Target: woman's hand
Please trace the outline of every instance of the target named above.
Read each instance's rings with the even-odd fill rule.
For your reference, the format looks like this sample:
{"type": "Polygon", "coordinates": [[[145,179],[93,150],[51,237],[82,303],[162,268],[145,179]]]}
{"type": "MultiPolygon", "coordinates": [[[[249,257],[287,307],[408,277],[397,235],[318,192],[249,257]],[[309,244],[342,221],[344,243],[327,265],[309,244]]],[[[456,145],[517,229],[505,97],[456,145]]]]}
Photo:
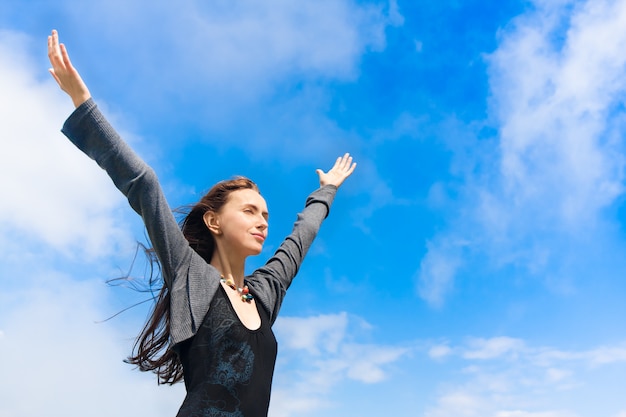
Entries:
{"type": "Polygon", "coordinates": [[[353,163],[353,158],[347,153],[342,157],[338,157],[333,167],[325,174],[321,169],[317,169],[316,171],[319,177],[320,186],[331,185],[338,187],[344,182],[344,180],[350,176],[356,167],[356,163],[353,163]]]}
{"type": "Polygon", "coordinates": [[[57,30],[52,30],[51,34],[48,38],[48,56],[52,67],[49,71],[59,85],[61,89],[69,95],[74,103],[75,107],[79,106],[91,97],[90,92],[77,71],[72,65],[68,54],[64,44],[59,44],[58,35],[57,30]]]}

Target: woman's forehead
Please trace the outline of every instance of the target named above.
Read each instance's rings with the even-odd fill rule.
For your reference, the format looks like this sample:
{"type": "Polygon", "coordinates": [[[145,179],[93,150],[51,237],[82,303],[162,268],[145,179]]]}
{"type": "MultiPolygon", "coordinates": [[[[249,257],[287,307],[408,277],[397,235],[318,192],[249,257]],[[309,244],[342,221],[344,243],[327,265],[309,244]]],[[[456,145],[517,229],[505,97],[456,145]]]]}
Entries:
{"type": "Polygon", "coordinates": [[[264,211],[267,211],[267,205],[265,200],[256,190],[250,189],[240,189],[234,191],[230,193],[228,199],[228,203],[239,205],[253,205],[264,211]]]}

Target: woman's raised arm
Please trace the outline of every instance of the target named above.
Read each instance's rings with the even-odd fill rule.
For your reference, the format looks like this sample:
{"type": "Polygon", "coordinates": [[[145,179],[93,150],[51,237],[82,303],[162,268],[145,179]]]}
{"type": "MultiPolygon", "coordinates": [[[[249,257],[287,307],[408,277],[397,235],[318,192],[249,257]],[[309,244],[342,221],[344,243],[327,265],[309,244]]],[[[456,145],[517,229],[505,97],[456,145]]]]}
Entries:
{"type": "Polygon", "coordinates": [[[48,39],[48,54],[52,67],[50,71],[62,90],[70,96],[76,108],[63,125],[62,131],[74,145],[92,159],[105,170],[115,185],[127,198],[131,207],[141,216],[153,247],[159,259],[163,277],[169,287],[178,276],[186,274],[192,251],[178,226],[164,195],[154,170],[145,163],[119,135],[99,110],[82,78],[71,63],[66,49],[63,44],[59,44],[57,32],[53,30],[48,39]]]}

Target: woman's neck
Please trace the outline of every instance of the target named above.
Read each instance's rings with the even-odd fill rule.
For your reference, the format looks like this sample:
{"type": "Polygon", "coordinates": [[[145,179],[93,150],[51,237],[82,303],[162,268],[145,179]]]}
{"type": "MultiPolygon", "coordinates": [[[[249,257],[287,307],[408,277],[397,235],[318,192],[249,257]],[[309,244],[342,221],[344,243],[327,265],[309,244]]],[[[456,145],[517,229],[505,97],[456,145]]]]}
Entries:
{"type": "Polygon", "coordinates": [[[216,248],[211,260],[210,264],[218,270],[225,279],[232,279],[237,287],[244,287],[245,263],[245,258],[241,259],[229,259],[229,257],[221,251],[216,248]]]}

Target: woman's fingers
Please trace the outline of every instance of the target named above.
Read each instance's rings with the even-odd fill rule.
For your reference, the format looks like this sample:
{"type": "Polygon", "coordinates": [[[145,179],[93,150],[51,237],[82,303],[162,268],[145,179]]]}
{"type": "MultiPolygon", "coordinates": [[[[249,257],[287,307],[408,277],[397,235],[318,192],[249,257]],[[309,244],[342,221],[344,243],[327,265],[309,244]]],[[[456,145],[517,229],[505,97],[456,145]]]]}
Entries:
{"type": "Polygon", "coordinates": [[[348,152],[343,157],[339,157],[336,162],[335,167],[344,172],[352,171],[354,168],[353,159],[348,152]]]}

